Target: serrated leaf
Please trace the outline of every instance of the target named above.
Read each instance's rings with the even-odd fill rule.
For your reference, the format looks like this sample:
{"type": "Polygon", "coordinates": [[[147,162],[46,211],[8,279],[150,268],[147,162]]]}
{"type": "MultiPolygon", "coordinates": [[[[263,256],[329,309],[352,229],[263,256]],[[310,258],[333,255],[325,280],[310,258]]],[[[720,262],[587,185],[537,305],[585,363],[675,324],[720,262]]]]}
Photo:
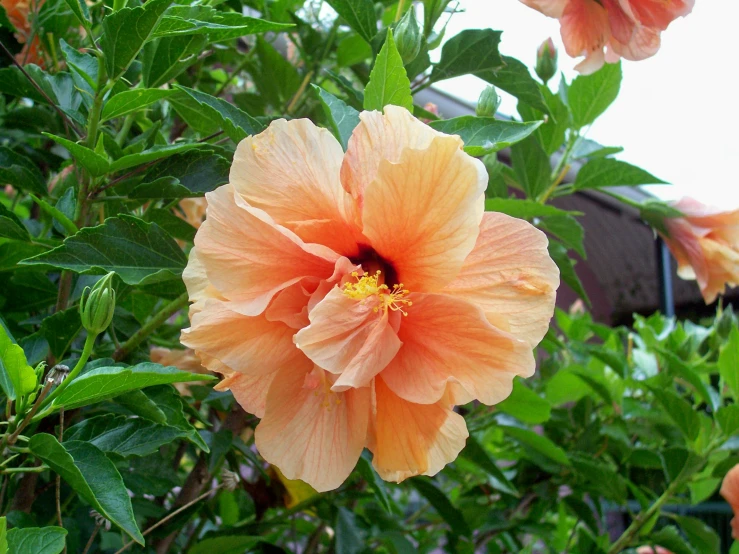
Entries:
{"type": "Polygon", "coordinates": [[[327,0],[327,2],[348,24],[352,29],[368,43],[372,43],[372,39],[377,33],[377,24],[375,8],[372,0],[327,0]]]}
{"type": "Polygon", "coordinates": [[[118,78],[126,71],[146,42],[150,39],[161,18],[173,0],[150,0],[143,5],[132,8],[126,7],[104,17],[102,25],[103,34],[99,42],[104,53],[108,77],[113,80],[118,78]]]}
{"type": "Polygon", "coordinates": [[[188,35],[164,38],[151,41],[145,45],[142,58],[142,77],[145,86],[154,88],[169,82],[178,76],[188,67],[196,62],[200,53],[202,53],[207,43],[207,38],[203,35],[188,35]]]}
{"type": "Polygon", "coordinates": [[[67,4],[74,14],[79,21],[82,26],[89,31],[90,27],[90,15],[88,7],[85,0],[66,0],[67,4]]]}
{"type": "Polygon", "coordinates": [[[12,340],[4,325],[0,324],[0,386],[9,400],[20,398],[36,390],[37,380],[34,370],[28,364],[23,349],[12,340]]]}
{"type": "Polygon", "coordinates": [[[0,545],[0,553],[19,554],[60,554],[64,549],[67,530],[60,527],[53,526],[41,527],[43,528],[35,527],[14,528],[7,531],[6,543],[7,550],[3,551],[1,542],[0,545]]]}
{"type": "Polygon", "coordinates": [[[209,381],[214,378],[208,375],[188,373],[172,367],[166,367],[149,362],[144,362],[130,367],[102,367],[91,370],[79,376],[66,387],[52,403],[52,407],[57,408],[63,407],[68,410],[100,402],[131,391],[157,385],[195,381],[209,381]]]}
{"type": "Polygon", "coordinates": [[[209,452],[209,448],[196,428],[190,422],[184,411],[185,402],[173,387],[169,385],[148,387],[144,393],[148,398],[154,402],[165,415],[167,425],[178,428],[186,433],[189,440],[199,448],[205,452],[209,452]]]}
{"type": "Polygon", "coordinates": [[[571,155],[573,160],[580,159],[591,159],[600,157],[604,157],[619,153],[623,151],[623,147],[612,147],[604,146],[592,140],[580,137],[577,141],[571,155]]]}
{"type": "Polygon", "coordinates": [[[608,108],[618,95],[622,77],[621,62],[613,64],[606,64],[599,70],[589,75],[581,75],[575,78],[568,88],[567,99],[573,120],[573,124],[577,129],[590,124],[608,108]]]}
{"type": "Polygon", "coordinates": [[[177,154],[204,147],[204,145],[197,143],[184,143],[164,145],[156,145],[144,151],[125,155],[112,162],[109,167],[110,172],[116,172],[162,159],[177,154]]]}
{"type": "Polygon", "coordinates": [[[322,88],[313,84],[313,89],[317,92],[323,108],[332,130],[334,134],[341,144],[344,151],[346,151],[349,139],[354,129],[360,123],[359,112],[322,88]]]}
{"type": "Polygon", "coordinates": [[[516,427],[502,425],[498,427],[507,435],[547,457],[559,464],[567,466],[571,466],[572,464],[566,453],[549,439],[530,430],[516,427]]]}
{"type": "MultiPolygon", "coordinates": [[[[30,241],[31,237],[27,229],[16,215],[2,204],[0,204],[0,237],[21,241],[30,241]]],[[[0,180],[2,180],[2,171],[0,168],[0,180]]]]}
{"type": "MultiPolygon", "coordinates": [[[[87,92],[93,94],[97,87],[98,71],[98,61],[94,56],[80,52],[62,39],[60,39],[61,48],[68,66],[73,71],[86,83],[88,88],[87,92]]],[[[69,2],[77,2],[77,0],[66,0],[69,2]]]]}
{"type": "Polygon", "coordinates": [[[162,446],[185,436],[185,432],[177,428],[159,424],[140,418],[132,418],[120,415],[106,414],[84,420],[65,431],[65,444],[69,441],[83,441],[92,444],[107,454],[112,453],[123,457],[134,456],[146,456],[155,452],[162,446]]]}
{"type": "Polygon", "coordinates": [[[0,181],[4,184],[9,184],[21,190],[33,193],[42,197],[48,194],[45,181],[43,176],[36,166],[36,164],[28,158],[4,146],[0,146],[0,181]]]}
{"type": "Polygon", "coordinates": [[[534,218],[563,216],[570,215],[581,215],[581,212],[568,212],[547,204],[541,204],[531,200],[512,198],[490,198],[485,200],[485,211],[500,212],[517,218],[530,220],[534,218]]]}
{"type": "Polygon", "coordinates": [[[225,132],[233,141],[237,143],[250,135],[257,134],[264,130],[264,126],[258,121],[250,115],[224,100],[177,84],[176,88],[183,91],[195,100],[214,118],[218,121],[225,132]]]}
{"type": "Polygon", "coordinates": [[[462,513],[456,508],[447,497],[448,496],[436,486],[433,481],[425,477],[416,477],[410,480],[410,484],[429,502],[450,527],[454,534],[460,536],[469,536],[471,532],[470,528],[462,513]]]}
{"type": "Polygon", "coordinates": [[[107,159],[88,147],[74,142],[65,138],[44,132],[42,134],[67,149],[75,160],[77,162],[94,177],[98,177],[103,175],[109,171],[110,165],[107,159]]]}
{"type": "Polygon", "coordinates": [[[101,117],[101,122],[128,114],[141,109],[171,95],[176,94],[176,91],[167,89],[155,89],[134,89],[121,92],[115,95],[106,102],[103,109],[101,117]]]}
{"type": "Polygon", "coordinates": [[[76,492],[102,515],[124,531],[140,544],[144,545],[144,539],[139,530],[134,517],[131,502],[122,479],[114,464],[109,460],[101,450],[89,443],[78,441],[70,441],[60,444],[54,436],[44,433],[37,433],[29,440],[29,448],[34,455],[42,460],[65,480],[76,492]]]}
{"type": "Polygon", "coordinates": [[[121,215],[120,217],[107,219],[104,224],[94,227],[84,228],[74,235],[66,239],[62,245],[49,251],[23,261],[25,265],[47,265],[86,274],[90,273],[97,274],[115,271],[124,282],[131,285],[148,284],[178,278],[186,264],[186,257],[176,242],[155,224],[150,224],[130,215],[121,215]]]}
{"type": "Polygon", "coordinates": [[[403,62],[394,41],[392,30],[388,29],[386,39],[377,57],[364,93],[364,109],[382,111],[385,106],[390,104],[404,107],[410,111],[414,110],[410,84],[403,62]]]}
{"type": "Polygon", "coordinates": [[[189,35],[207,35],[209,42],[219,42],[243,37],[248,35],[284,31],[295,26],[290,24],[272,22],[247,16],[236,12],[227,12],[219,11],[210,6],[196,6],[176,5],[169,8],[152,34],[152,38],[173,37],[189,35]]]}
{"type": "Polygon", "coordinates": [[[574,185],[576,190],[591,189],[612,186],[636,186],[650,184],[667,184],[642,169],[622,161],[609,158],[596,158],[587,162],[578,172],[574,185]]]}
{"type": "Polygon", "coordinates": [[[430,122],[429,126],[436,130],[446,134],[459,135],[464,142],[464,151],[473,156],[478,157],[501,150],[521,141],[531,135],[544,121],[529,122],[525,123],[501,120],[489,117],[462,116],[455,118],[430,122]]]}
{"type": "Polygon", "coordinates": [[[489,29],[467,29],[447,40],[442,49],[440,61],[435,65],[430,77],[431,82],[447,79],[466,74],[479,75],[494,71],[506,65],[498,50],[502,32],[489,29]]]}
{"type": "Polygon", "coordinates": [[[249,67],[249,71],[252,75],[257,89],[265,101],[269,103],[278,111],[282,111],[289,103],[301,86],[302,78],[294,66],[275,47],[262,37],[258,37],[256,43],[256,53],[259,63],[258,69],[254,66],[249,67]]]}
{"type": "Polygon", "coordinates": [[[191,151],[186,153],[172,156],[151,168],[145,175],[141,183],[128,194],[130,198],[180,198],[200,196],[228,182],[230,163],[227,159],[207,151],[191,151]]]}

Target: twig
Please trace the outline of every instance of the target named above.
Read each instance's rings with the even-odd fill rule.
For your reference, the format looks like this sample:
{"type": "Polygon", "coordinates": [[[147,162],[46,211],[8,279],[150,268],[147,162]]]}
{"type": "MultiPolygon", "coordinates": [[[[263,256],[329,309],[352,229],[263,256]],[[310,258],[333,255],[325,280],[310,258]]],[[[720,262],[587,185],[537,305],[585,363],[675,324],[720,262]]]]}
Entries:
{"type": "Polygon", "coordinates": [[[305,76],[298,89],[289,103],[286,108],[286,113],[289,114],[294,110],[298,101],[302,95],[305,91],[315,71],[311,70],[305,76]]]}
{"type": "Polygon", "coordinates": [[[31,409],[13,433],[7,438],[5,442],[8,446],[12,446],[16,441],[19,435],[22,431],[30,422],[40,406],[45,397],[48,393],[54,381],[47,379],[46,383],[38,396],[31,409]]]}
{"type": "Polygon", "coordinates": [[[87,554],[90,549],[92,546],[94,540],[98,532],[101,527],[102,526],[98,523],[92,533],[83,551],[82,550],[82,554],[87,554]]]}
{"type": "MultiPolygon", "coordinates": [[[[63,525],[61,505],[60,495],[61,489],[61,477],[57,472],[55,479],[55,493],[57,517],[59,525],[59,527],[64,527],[63,525]]],[[[64,410],[63,407],[60,411],[59,439],[58,440],[61,444],[63,440],[64,420],[64,410]]],[[[63,549],[63,554],[67,553],[66,540],[63,549]]]]}

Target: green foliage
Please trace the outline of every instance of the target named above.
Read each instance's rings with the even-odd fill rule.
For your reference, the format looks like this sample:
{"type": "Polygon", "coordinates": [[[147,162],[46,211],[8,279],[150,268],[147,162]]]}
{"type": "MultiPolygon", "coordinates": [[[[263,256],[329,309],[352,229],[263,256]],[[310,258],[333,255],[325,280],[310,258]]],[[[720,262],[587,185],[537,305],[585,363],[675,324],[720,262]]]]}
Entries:
{"type": "Polygon", "coordinates": [[[388,30],[386,39],[373,67],[370,78],[364,93],[364,110],[381,110],[387,105],[395,105],[404,107],[409,110],[413,110],[413,102],[410,83],[403,62],[394,42],[392,31],[388,30]]]}

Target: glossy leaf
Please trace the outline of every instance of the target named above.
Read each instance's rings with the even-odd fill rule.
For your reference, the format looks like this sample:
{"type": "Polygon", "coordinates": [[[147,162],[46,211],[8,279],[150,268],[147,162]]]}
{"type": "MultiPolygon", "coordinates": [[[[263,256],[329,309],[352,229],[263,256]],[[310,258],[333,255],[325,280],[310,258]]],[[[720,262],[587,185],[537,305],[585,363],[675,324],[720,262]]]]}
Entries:
{"type": "Polygon", "coordinates": [[[388,30],[386,39],[376,59],[375,64],[370,74],[370,79],[364,91],[364,109],[382,111],[385,106],[390,104],[404,107],[410,111],[414,108],[410,84],[403,62],[394,41],[392,31],[388,30]]]}
{"type": "Polygon", "coordinates": [[[446,134],[459,135],[464,142],[464,151],[473,156],[478,157],[507,148],[529,136],[541,125],[542,121],[524,123],[513,121],[500,120],[490,117],[463,116],[445,120],[433,121],[428,125],[436,130],[446,134]]]}
{"type": "Polygon", "coordinates": [[[739,329],[735,324],[731,329],[728,340],[721,348],[718,363],[720,374],[725,384],[729,387],[733,394],[735,400],[739,398],[739,329]]]}
{"type": "Polygon", "coordinates": [[[128,194],[130,198],[181,198],[199,196],[227,183],[231,164],[225,158],[207,151],[190,151],[185,153],[172,156],[152,167],[145,175],[141,183],[128,194]]]}
{"type": "Polygon", "coordinates": [[[35,372],[28,364],[23,349],[13,341],[4,326],[0,324],[0,386],[8,399],[13,400],[24,396],[34,391],[37,383],[35,372]]]}
{"type": "Polygon", "coordinates": [[[0,204],[0,237],[14,240],[25,241],[30,241],[31,238],[29,232],[16,215],[2,204],[0,204]]]}
{"type": "Polygon", "coordinates": [[[105,103],[100,121],[104,121],[123,116],[135,111],[142,109],[166,97],[176,94],[176,91],[164,89],[131,89],[117,94],[105,103]]]}
{"type": "MultiPolygon", "coordinates": [[[[67,530],[60,527],[52,526],[36,527],[14,528],[7,531],[7,552],[10,554],[16,553],[21,554],[60,554],[64,549],[67,530]]],[[[2,549],[2,543],[0,543],[0,552],[4,552],[2,549]]]]}
{"type": "Polygon", "coordinates": [[[512,147],[511,156],[513,167],[519,183],[529,199],[535,200],[548,189],[551,183],[551,165],[549,157],[534,137],[529,137],[512,147]]]}
{"type": "Polygon", "coordinates": [[[442,49],[440,61],[435,65],[430,77],[430,81],[434,82],[466,74],[478,75],[497,70],[505,65],[498,49],[502,32],[489,29],[467,29],[447,40],[442,49]]]}
{"type": "Polygon", "coordinates": [[[601,69],[590,75],[581,75],[574,79],[567,90],[567,97],[575,128],[579,128],[593,123],[610,105],[618,95],[622,77],[621,62],[613,64],[604,64],[601,69]]]}
{"type": "Polygon", "coordinates": [[[545,102],[541,92],[539,83],[532,77],[527,67],[521,62],[514,58],[506,56],[502,56],[505,65],[499,69],[478,73],[478,77],[509,93],[521,101],[544,113],[549,113],[549,110],[545,102]]]}
{"type": "Polygon", "coordinates": [[[67,149],[76,162],[80,164],[91,175],[95,177],[101,176],[108,172],[110,165],[107,159],[97,152],[83,145],[49,133],[42,133],[46,136],[67,149]]]}
{"type": "Polygon", "coordinates": [[[578,172],[574,185],[577,190],[590,189],[613,186],[634,186],[650,184],[664,184],[666,183],[642,169],[622,161],[609,158],[596,158],[587,162],[578,172]]]}
{"type": "Polygon", "coordinates": [[[521,379],[518,378],[513,381],[513,389],[511,394],[508,398],[496,405],[496,409],[513,416],[525,423],[534,425],[543,423],[549,420],[551,415],[551,406],[548,401],[544,399],[527,387],[521,379]]]}
{"type": "Polygon", "coordinates": [[[207,43],[207,37],[203,35],[187,35],[162,38],[148,42],[144,48],[142,58],[142,75],[145,86],[153,88],[158,87],[177,77],[186,69],[197,61],[198,55],[202,53],[207,43]]]}
{"type": "Polygon", "coordinates": [[[377,24],[373,0],[327,0],[327,2],[348,24],[353,30],[367,42],[371,43],[373,38],[377,33],[377,24]]]}
{"type": "Polygon", "coordinates": [[[341,144],[346,152],[348,141],[354,129],[360,123],[359,112],[322,88],[312,85],[318,95],[332,131],[341,144]]]}
{"type": "Polygon", "coordinates": [[[547,204],[543,204],[530,200],[514,198],[488,198],[485,202],[485,211],[500,212],[517,218],[530,220],[534,218],[549,217],[558,217],[570,215],[582,215],[578,212],[568,212],[547,204]]]}

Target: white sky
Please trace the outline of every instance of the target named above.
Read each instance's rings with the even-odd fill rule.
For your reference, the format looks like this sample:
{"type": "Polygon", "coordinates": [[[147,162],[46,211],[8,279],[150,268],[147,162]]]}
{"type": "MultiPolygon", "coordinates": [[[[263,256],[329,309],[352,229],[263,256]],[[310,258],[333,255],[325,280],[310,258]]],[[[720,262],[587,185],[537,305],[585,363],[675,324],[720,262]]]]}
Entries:
{"type": "MultiPolygon", "coordinates": [[[[739,17],[739,2],[735,0],[698,0],[692,14],[677,20],[662,34],[662,47],[655,57],[639,62],[623,61],[624,78],[619,96],[606,113],[597,120],[588,133],[588,137],[608,146],[622,146],[625,150],[619,157],[643,168],[674,186],[648,187],[651,192],[663,198],[677,198],[684,195],[692,196],[704,202],[728,208],[739,207],[739,179],[736,165],[739,160],[739,36],[736,27],[739,17]]],[[[467,12],[453,16],[444,38],[453,36],[462,29],[490,27],[504,31],[500,52],[516,57],[532,68],[537,46],[550,35],[560,51],[559,66],[569,81],[578,74],[572,69],[576,63],[567,56],[562,45],[557,21],[546,17],[514,0],[461,0],[460,4],[467,12]]],[[[468,76],[438,83],[439,88],[474,103],[486,84],[474,77],[468,76]]],[[[501,107],[501,113],[515,114],[515,101],[508,96],[501,107]]],[[[549,82],[552,87],[557,85],[556,78],[549,82]]]]}

